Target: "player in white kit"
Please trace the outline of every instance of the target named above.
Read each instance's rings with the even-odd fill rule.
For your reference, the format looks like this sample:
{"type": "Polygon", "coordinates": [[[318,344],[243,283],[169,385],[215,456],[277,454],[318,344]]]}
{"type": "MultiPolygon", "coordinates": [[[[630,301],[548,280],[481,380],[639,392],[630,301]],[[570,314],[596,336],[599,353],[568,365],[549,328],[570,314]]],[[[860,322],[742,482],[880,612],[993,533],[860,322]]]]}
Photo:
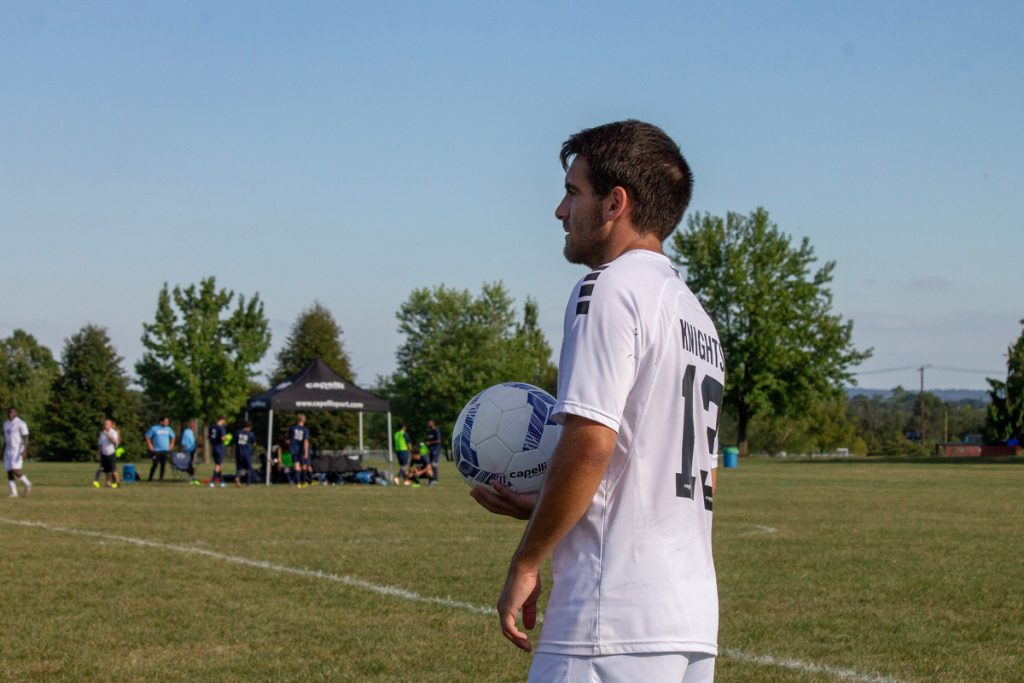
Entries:
{"type": "Polygon", "coordinates": [[[498,606],[502,632],[526,652],[532,645],[515,620],[520,613],[526,630],[535,625],[541,563],[552,551],[554,582],[530,674],[530,681],[672,681],[689,683],[713,681],[718,629],[717,587],[711,549],[711,528],[719,411],[723,396],[725,363],[715,327],[662,250],[662,243],[677,226],[690,199],[693,177],[677,145],[657,127],[632,120],[583,130],[565,142],[560,157],[567,170],[564,197],[555,214],[565,227],[565,258],[592,269],[575,286],[566,308],[554,419],[564,426],[537,502],[503,488],[495,495],[476,487],[471,495],[491,511],[522,517],[533,508],[522,540],[514,555],[498,606]]]}
{"type": "Polygon", "coordinates": [[[17,482],[20,481],[24,487],[24,495],[29,495],[32,489],[31,483],[22,471],[24,458],[27,454],[29,431],[25,422],[18,417],[16,409],[12,406],[8,411],[8,419],[3,424],[4,440],[4,446],[3,459],[11,497],[18,497],[17,482]]]}

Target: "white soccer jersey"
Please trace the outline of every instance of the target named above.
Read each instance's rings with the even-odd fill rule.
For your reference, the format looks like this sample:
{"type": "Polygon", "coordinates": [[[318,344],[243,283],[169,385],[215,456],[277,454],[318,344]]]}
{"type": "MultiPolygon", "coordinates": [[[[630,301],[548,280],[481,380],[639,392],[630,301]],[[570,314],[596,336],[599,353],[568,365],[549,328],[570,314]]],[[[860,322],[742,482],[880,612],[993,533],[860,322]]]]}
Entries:
{"type": "Polygon", "coordinates": [[[584,655],[679,651],[717,654],[718,598],[711,548],[712,506],[711,471],[716,465],[718,416],[724,387],[724,358],[713,323],[665,255],[635,249],[585,276],[576,286],[566,309],[554,418],[561,423],[567,414],[581,416],[615,429],[618,436],[609,467],[586,514],[553,551],[554,582],[537,651],[584,655]]]}
{"type": "Polygon", "coordinates": [[[26,424],[19,416],[5,421],[3,427],[5,444],[3,457],[6,471],[22,469],[23,461],[23,449],[24,437],[30,433],[26,424]]]}
{"type": "Polygon", "coordinates": [[[103,455],[115,455],[117,446],[119,442],[119,433],[115,428],[108,431],[101,432],[98,439],[98,444],[103,455]]]}

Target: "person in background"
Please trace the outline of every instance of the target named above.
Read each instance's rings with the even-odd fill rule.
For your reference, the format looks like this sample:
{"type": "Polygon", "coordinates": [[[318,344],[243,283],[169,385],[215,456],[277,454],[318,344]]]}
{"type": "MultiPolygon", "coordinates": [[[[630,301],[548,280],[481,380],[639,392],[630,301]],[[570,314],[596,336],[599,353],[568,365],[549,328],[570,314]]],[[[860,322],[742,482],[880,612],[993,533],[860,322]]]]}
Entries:
{"type": "Polygon", "coordinates": [[[196,437],[190,422],[182,422],[180,428],[180,445],[183,453],[188,456],[189,462],[186,471],[190,477],[190,485],[199,486],[200,482],[195,474],[195,454],[197,447],[196,437]]]}
{"type": "MultiPolygon", "coordinates": [[[[120,436],[111,419],[105,419],[98,440],[97,454],[101,469],[105,476],[105,486],[117,489],[119,482],[117,470],[116,451],[120,443],[120,436]]],[[[98,481],[94,481],[94,485],[98,485],[98,481]]]]}
{"type": "Polygon", "coordinates": [[[297,415],[296,424],[289,428],[290,451],[296,474],[298,488],[304,488],[310,486],[312,479],[312,469],[309,451],[310,443],[310,432],[306,425],[306,416],[301,413],[297,415]]]}
{"type": "Polygon", "coordinates": [[[236,463],[235,486],[251,483],[253,449],[255,444],[256,438],[252,430],[252,423],[247,421],[241,430],[236,433],[234,439],[236,463]]]}
{"type": "Polygon", "coordinates": [[[32,484],[24,474],[22,470],[24,460],[27,455],[29,436],[29,431],[26,423],[17,416],[17,410],[11,406],[8,411],[8,420],[4,422],[3,429],[5,442],[3,456],[6,474],[11,497],[18,497],[17,486],[16,482],[20,481],[24,487],[24,495],[28,496],[32,490],[32,484]]]}
{"type": "Polygon", "coordinates": [[[429,460],[432,470],[432,477],[429,485],[433,486],[437,484],[440,457],[442,448],[441,434],[434,420],[430,419],[427,424],[427,444],[429,451],[429,460]]]}
{"type": "Polygon", "coordinates": [[[223,489],[224,485],[222,474],[222,466],[226,453],[226,447],[225,440],[227,433],[225,425],[226,421],[226,417],[220,416],[216,420],[210,427],[208,431],[209,441],[214,462],[214,472],[211,478],[210,485],[211,488],[216,487],[218,483],[223,489]]]}
{"type": "Polygon", "coordinates": [[[408,466],[410,457],[409,438],[406,423],[401,423],[399,429],[393,434],[393,443],[396,457],[400,466],[397,476],[393,479],[395,484],[399,484],[406,479],[405,467],[408,466]]]}
{"type": "Polygon", "coordinates": [[[159,467],[159,479],[163,481],[168,455],[175,443],[175,433],[169,426],[169,420],[168,416],[162,416],[157,424],[150,427],[145,436],[146,441],[153,463],[147,480],[151,482],[158,467],[159,467]]]}
{"type": "Polygon", "coordinates": [[[424,478],[432,481],[433,475],[433,469],[428,459],[429,450],[426,444],[421,442],[419,450],[413,453],[410,460],[408,469],[403,480],[405,485],[411,485],[416,488],[420,488],[420,479],[424,478]]]}

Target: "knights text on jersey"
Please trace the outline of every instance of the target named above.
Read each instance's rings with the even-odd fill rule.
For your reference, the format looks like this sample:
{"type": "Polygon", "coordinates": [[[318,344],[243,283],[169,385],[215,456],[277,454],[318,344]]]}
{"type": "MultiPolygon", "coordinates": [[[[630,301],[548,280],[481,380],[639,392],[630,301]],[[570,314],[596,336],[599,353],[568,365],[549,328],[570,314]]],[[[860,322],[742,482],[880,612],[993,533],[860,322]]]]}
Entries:
{"type": "Polygon", "coordinates": [[[616,445],[607,472],[586,514],[555,548],[553,562],[554,582],[537,651],[582,655],[681,651],[717,654],[718,602],[715,572],[711,551],[712,493],[711,471],[717,464],[719,412],[723,396],[725,362],[714,325],[665,255],[635,249],[586,275],[575,287],[566,310],[554,418],[561,423],[568,413],[595,421],[617,431],[616,445]]]}

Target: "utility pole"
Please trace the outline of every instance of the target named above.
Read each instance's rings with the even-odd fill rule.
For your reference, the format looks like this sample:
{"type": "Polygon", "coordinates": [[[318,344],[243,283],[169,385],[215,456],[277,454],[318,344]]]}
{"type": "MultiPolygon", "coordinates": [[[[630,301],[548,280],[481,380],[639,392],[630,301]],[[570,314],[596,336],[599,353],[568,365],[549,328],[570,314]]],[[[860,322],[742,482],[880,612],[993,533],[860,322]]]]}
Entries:
{"type": "Polygon", "coordinates": [[[920,420],[919,424],[920,436],[920,443],[923,447],[925,444],[925,416],[924,393],[924,373],[925,369],[931,367],[930,365],[921,365],[918,369],[920,373],[920,385],[919,402],[920,420]]]}

